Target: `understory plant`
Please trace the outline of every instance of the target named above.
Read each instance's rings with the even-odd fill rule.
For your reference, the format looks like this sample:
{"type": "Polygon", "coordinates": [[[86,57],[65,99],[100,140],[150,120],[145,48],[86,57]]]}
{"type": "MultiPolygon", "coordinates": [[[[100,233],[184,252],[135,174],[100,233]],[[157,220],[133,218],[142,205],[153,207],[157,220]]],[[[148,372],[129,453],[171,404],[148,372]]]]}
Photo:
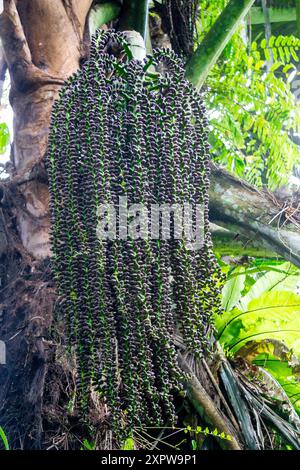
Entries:
{"type": "MultiPolygon", "coordinates": [[[[273,448],[279,448],[278,435],[282,436],[294,448],[299,448],[300,425],[299,412],[300,386],[299,382],[300,364],[300,320],[299,316],[300,300],[299,290],[300,280],[299,270],[287,262],[255,259],[248,264],[230,267],[224,264],[223,268],[227,275],[227,280],[223,289],[222,303],[225,311],[223,315],[216,318],[217,336],[222,349],[230,361],[221,368],[221,378],[229,395],[234,392],[234,386],[237,391],[235,399],[231,397],[237,408],[244,408],[243,399],[247,402],[252,414],[249,424],[253,419],[253,412],[259,430],[266,424],[275,430],[275,434],[264,438],[264,444],[253,427],[253,435],[248,438],[248,443],[253,437],[259,445],[267,445],[273,448]]],[[[250,426],[244,433],[249,433],[250,426]]],[[[262,429],[261,436],[265,435],[262,429]]]]}

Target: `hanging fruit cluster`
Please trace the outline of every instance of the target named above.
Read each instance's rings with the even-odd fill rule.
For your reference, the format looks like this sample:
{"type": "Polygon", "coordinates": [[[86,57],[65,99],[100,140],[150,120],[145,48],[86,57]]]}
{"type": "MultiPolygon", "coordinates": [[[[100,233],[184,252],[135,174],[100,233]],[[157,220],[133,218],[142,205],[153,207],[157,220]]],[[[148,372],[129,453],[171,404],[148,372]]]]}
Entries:
{"type": "Polygon", "coordinates": [[[90,58],[79,72],[69,79],[54,107],[47,159],[51,199],[53,268],[60,296],[70,344],[76,353],[79,401],[81,410],[88,410],[90,391],[95,389],[105,399],[110,410],[113,428],[174,423],[176,419],[173,401],[173,392],[179,389],[182,375],[178,368],[174,334],[181,335],[189,349],[199,356],[209,349],[212,331],[212,315],[219,307],[218,270],[212,252],[208,221],[208,154],[205,113],[199,95],[184,78],[184,71],[178,58],[170,51],[157,52],[143,61],[134,61],[124,35],[108,31],[96,34],[92,42],[90,58]],[[201,249],[190,252],[184,240],[120,239],[102,239],[97,235],[98,209],[101,204],[119,205],[119,196],[127,196],[128,205],[135,203],[151,204],[198,203],[204,205],[204,237],[201,249]],[[149,73],[149,69],[162,64],[166,74],[149,73]]]}

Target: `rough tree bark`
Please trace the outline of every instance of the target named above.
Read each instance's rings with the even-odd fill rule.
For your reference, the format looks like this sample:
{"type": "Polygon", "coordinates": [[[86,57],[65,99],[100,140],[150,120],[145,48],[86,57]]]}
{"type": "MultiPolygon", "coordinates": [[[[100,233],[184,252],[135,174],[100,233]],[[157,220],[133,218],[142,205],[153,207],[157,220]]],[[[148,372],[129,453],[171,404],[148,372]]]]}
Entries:
{"type": "MultiPolygon", "coordinates": [[[[48,431],[53,431],[57,412],[61,412],[60,423],[62,427],[66,424],[64,410],[60,409],[61,395],[68,401],[68,380],[72,380],[72,371],[59,356],[59,344],[54,344],[54,336],[49,334],[53,321],[53,308],[55,300],[55,291],[49,272],[49,230],[47,177],[43,162],[46,147],[52,105],[64,80],[77,69],[88,54],[88,43],[87,18],[93,0],[4,0],[5,9],[0,18],[0,30],[5,59],[11,78],[10,100],[14,111],[14,140],[11,157],[12,173],[10,180],[0,185],[0,339],[5,341],[7,346],[7,366],[0,366],[0,422],[7,432],[12,448],[40,448],[47,445],[48,431]]],[[[296,263],[300,263],[300,254],[296,247],[300,236],[291,224],[285,224],[286,242],[280,240],[275,226],[269,223],[276,211],[275,206],[269,198],[223,172],[212,170],[211,210],[213,219],[218,223],[260,236],[270,244],[271,248],[296,263]],[[290,244],[295,252],[292,256],[286,244],[290,244]]]]}
{"type": "Polygon", "coordinates": [[[3,91],[4,82],[7,68],[6,61],[4,55],[4,51],[1,42],[0,43],[0,102],[1,104],[1,100],[3,91]]]}
{"type": "Polygon", "coordinates": [[[79,68],[80,62],[86,58],[88,40],[86,19],[93,0],[24,0],[20,2],[5,0],[3,13],[0,18],[0,28],[5,57],[11,79],[10,101],[14,112],[14,140],[11,156],[13,171],[10,182],[3,185],[0,193],[2,221],[6,240],[1,253],[1,338],[7,344],[7,365],[0,367],[0,417],[2,425],[6,426],[13,448],[41,448],[43,400],[48,363],[52,350],[46,339],[52,320],[53,305],[55,294],[48,275],[49,246],[48,187],[43,161],[46,147],[52,105],[64,80],[79,68]]]}

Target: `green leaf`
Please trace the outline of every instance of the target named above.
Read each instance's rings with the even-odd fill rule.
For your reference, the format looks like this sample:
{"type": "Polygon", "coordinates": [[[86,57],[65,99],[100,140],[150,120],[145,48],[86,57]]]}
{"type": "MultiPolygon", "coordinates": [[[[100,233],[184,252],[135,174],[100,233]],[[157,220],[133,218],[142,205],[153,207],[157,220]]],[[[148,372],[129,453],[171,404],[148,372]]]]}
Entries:
{"type": "Polygon", "coordinates": [[[271,56],[268,48],[265,48],[264,51],[265,59],[268,63],[271,59],[271,56]]]}
{"type": "Polygon", "coordinates": [[[240,299],[239,306],[243,309],[247,309],[249,302],[254,299],[259,297],[262,294],[269,291],[284,290],[294,291],[296,287],[299,282],[299,276],[292,267],[289,263],[284,263],[279,271],[275,270],[270,270],[262,275],[258,279],[252,286],[246,295],[240,299]]]}
{"type": "Polygon", "coordinates": [[[10,450],[7,438],[5,433],[2,427],[0,425],[0,439],[2,440],[5,450],[10,450]]]}
{"type": "Polygon", "coordinates": [[[237,275],[228,280],[225,284],[222,293],[222,307],[227,311],[231,310],[232,308],[236,306],[240,299],[243,291],[246,277],[243,267],[239,267],[234,271],[237,275]]]}
{"type": "Polygon", "coordinates": [[[269,41],[269,47],[273,47],[276,37],[274,36],[272,36],[269,41]]]}
{"type": "Polygon", "coordinates": [[[288,291],[270,291],[262,294],[260,297],[249,302],[247,309],[243,310],[234,309],[230,316],[227,314],[224,319],[220,318],[216,325],[221,336],[220,340],[225,349],[235,353],[245,344],[249,341],[266,338],[283,339],[289,348],[293,348],[294,352],[300,354],[300,296],[288,291]]]}
{"type": "Polygon", "coordinates": [[[89,450],[91,451],[95,450],[95,442],[94,444],[90,443],[87,439],[84,439],[83,444],[83,446],[85,450],[89,450]]]}
{"type": "Polygon", "coordinates": [[[4,123],[0,123],[0,154],[4,154],[6,151],[7,147],[9,143],[9,130],[6,124],[4,123]]]}
{"type": "Polygon", "coordinates": [[[133,55],[131,50],[129,46],[127,44],[125,40],[122,44],[124,50],[126,54],[128,59],[131,60],[133,59],[133,55]]]}
{"type": "Polygon", "coordinates": [[[293,58],[297,63],[299,60],[298,54],[296,53],[295,49],[291,48],[291,54],[293,58]]]}
{"type": "Polygon", "coordinates": [[[133,438],[130,437],[126,439],[122,447],[122,450],[135,450],[135,444],[133,438]]]}
{"type": "Polygon", "coordinates": [[[220,376],[227,394],[230,403],[240,424],[246,444],[247,448],[250,450],[257,450],[260,448],[257,433],[252,423],[250,414],[245,402],[244,398],[241,393],[237,382],[235,373],[228,362],[224,362],[220,369],[220,376]]]}

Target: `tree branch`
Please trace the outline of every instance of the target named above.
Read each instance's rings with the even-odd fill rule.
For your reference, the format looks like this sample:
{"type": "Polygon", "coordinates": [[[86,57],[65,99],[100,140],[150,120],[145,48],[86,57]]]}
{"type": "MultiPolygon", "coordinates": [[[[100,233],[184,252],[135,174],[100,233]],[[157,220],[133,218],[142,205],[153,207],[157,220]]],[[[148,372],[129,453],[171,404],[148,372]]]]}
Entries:
{"type": "Polygon", "coordinates": [[[291,211],[287,208],[283,210],[283,204],[276,200],[275,196],[265,191],[260,191],[241,180],[231,175],[224,170],[218,168],[212,165],[210,196],[210,217],[211,221],[230,230],[238,233],[248,238],[253,238],[261,244],[261,249],[271,250],[294,264],[300,268],[300,227],[295,219],[297,210],[296,208],[291,211]],[[295,212],[293,217],[288,215],[295,212]]]}
{"type": "Polygon", "coordinates": [[[86,18],[91,7],[93,3],[93,0],[64,0],[64,2],[71,4],[69,5],[71,9],[78,18],[79,21],[81,25],[84,25],[85,23],[86,18]]]}
{"type": "Polygon", "coordinates": [[[214,24],[196,50],[189,61],[186,68],[186,76],[196,87],[201,88],[210,71],[215,64],[217,60],[234,33],[238,25],[248,12],[255,0],[231,0],[214,24]]]}
{"type": "Polygon", "coordinates": [[[245,256],[267,258],[273,258],[276,256],[275,252],[268,249],[262,245],[261,240],[257,239],[249,234],[247,237],[241,234],[239,230],[231,231],[211,223],[211,231],[214,248],[216,252],[223,256],[231,256],[240,258],[245,256]]]}

